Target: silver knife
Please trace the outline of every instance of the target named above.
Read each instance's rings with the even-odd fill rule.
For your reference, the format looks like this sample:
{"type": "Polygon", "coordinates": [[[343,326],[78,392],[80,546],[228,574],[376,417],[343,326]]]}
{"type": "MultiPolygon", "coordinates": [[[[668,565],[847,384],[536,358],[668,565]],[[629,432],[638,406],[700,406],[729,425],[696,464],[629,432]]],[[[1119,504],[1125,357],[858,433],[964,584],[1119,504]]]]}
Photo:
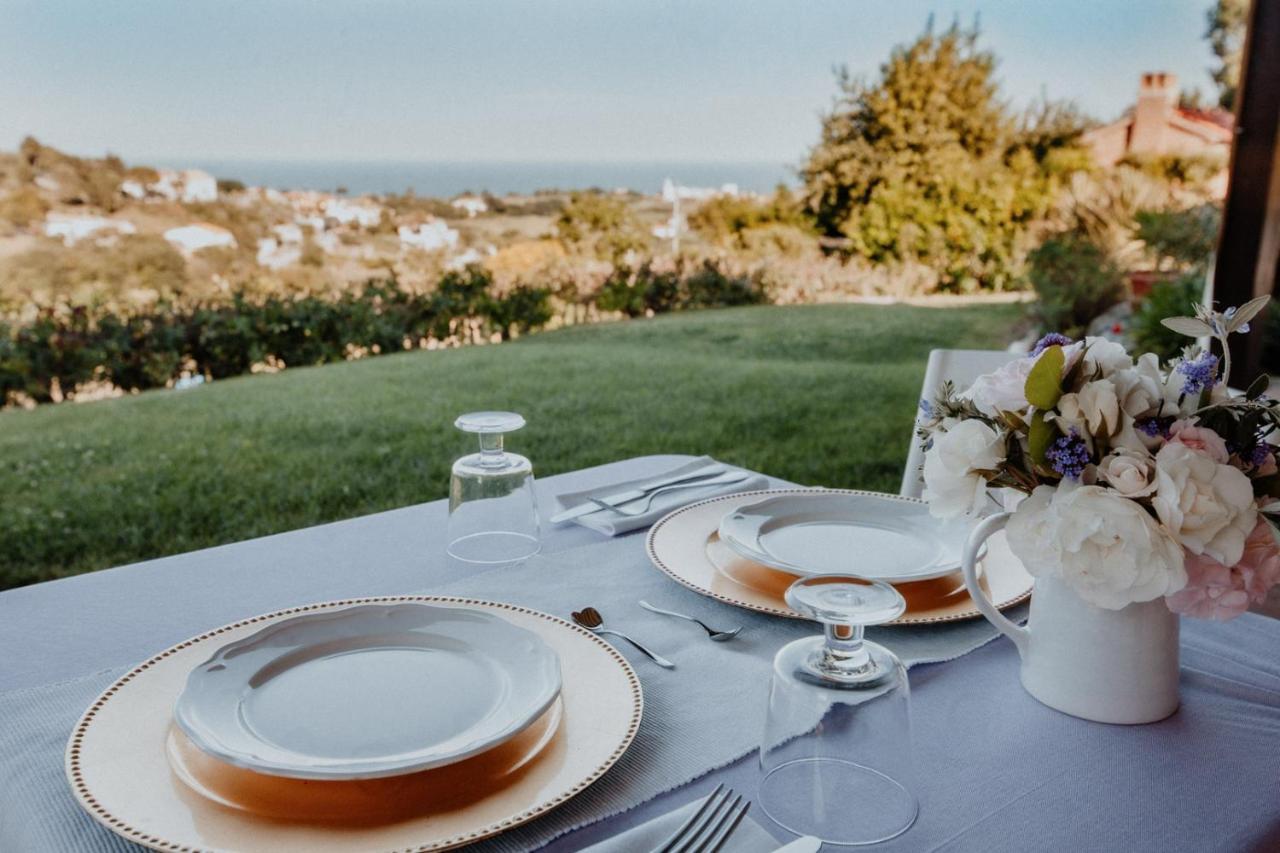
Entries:
{"type": "MultiPolygon", "coordinates": [[[[726,471],[726,466],[719,464],[705,466],[684,474],[647,484],[642,488],[636,488],[610,495],[601,499],[606,503],[617,505],[643,497],[652,491],[666,486],[695,481],[716,476],[726,471]]],[[[557,524],[595,512],[603,511],[588,499],[581,504],[563,511],[551,517],[550,523],[557,524]]]]}
{"type": "Polygon", "coordinates": [[[795,840],[777,849],[774,853],[816,853],[821,849],[822,841],[814,836],[806,836],[795,840]]]}

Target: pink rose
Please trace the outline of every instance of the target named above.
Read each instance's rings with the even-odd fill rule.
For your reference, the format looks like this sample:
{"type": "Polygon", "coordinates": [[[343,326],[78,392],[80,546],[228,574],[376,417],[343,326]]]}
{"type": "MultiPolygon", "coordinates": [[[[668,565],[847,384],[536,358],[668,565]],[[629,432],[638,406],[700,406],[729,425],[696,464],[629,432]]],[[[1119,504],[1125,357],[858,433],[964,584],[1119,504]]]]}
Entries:
{"type": "Polygon", "coordinates": [[[1205,554],[1186,553],[1185,564],[1188,581],[1184,588],[1166,597],[1166,605],[1175,613],[1224,621],[1234,618],[1247,610],[1250,604],[1264,602],[1271,587],[1280,581],[1280,550],[1269,524],[1260,518],[1246,541],[1243,555],[1239,563],[1229,568],[1205,554]]]}
{"type": "Polygon", "coordinates": [[[1195,426],[1192,419],[1181,419],[1171,424],[1169,441],[1176,442],[1205,454],[1221,464],[1227,463],[1229,456],[1224,440],[1215,432],[1207,428],[1195,426]]]}

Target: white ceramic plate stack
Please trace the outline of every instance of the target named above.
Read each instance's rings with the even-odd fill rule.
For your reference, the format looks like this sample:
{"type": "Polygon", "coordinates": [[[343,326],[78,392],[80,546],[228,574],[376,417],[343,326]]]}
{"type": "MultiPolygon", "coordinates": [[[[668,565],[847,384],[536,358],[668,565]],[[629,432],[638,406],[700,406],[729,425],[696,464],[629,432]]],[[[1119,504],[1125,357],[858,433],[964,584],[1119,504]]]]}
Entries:
{"type": "Polygon", "coordinates": [[[637,733],[643,705],[639,682],[626,660],[603,639],[562,619],[511,604],[426,596],[400,596],[314,604],[246,619],[187,640],[138,665],[108,688],[83,715],[68,743],[65,768],[75,798],[91,816],[118,835],[159,850],[262,849],[336,853],[352,850],[444,850],[477,841],[534,819],[582,791],[619,759],[637,733]]]}
{"type": "Polygon", "coordinates": [[[339,780],[366,779],[406,774],[456,763],[507,741],[533,723],[561,693],[561,669],[555,653],[536,636],[485,610],[406,604],[356,606],[335,612],[295,617],[223,647],[192,672],[175,707],[174,719],[195,745],[219,760],[257,772],[294,778],[339,780]]]}

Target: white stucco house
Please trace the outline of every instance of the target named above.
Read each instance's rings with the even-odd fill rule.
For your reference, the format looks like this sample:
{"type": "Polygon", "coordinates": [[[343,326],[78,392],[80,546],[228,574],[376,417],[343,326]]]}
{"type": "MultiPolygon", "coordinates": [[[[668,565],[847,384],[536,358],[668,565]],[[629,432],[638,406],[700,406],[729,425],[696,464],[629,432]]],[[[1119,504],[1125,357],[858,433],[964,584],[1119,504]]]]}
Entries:
{"type": "Polygon", "coordinates": [[[737,197],[740,193],[738,185],[733,183],[727,183],[718,188],[690,187],[675,183],[672,179],[668,178],[664,182],[662,192],[662,199],[670,204],[680,200],[686,200],[701,201],[720,196],[737,197]]]}
{"type": "Polygon", "coordinates": [[[283,243],[274,238],[262,238],[258,240],[256,260],[259,265],[271,269],[278,269],[295,264],[301,259],[302,249],[301,241],[287,243],[283,243]]]}
{"type": "Polygon", "coordinates": [[[181,174],[181,200],[186,203],[207,202],[217,201],[218,195],[217,181],[213,176],[201,170],[184,170],[181,174]]]}
{"type": "Polygon", "coordinates": [[[339,198],[332,198],[325,201],[322,208],[324,216],[345,225],[355,224],[365,228],[375,227],[380,223],[382,215],[382,207],[373,203],[362,201],[355,201],[339,198]]]}
{"type": "Polygon", "coordinates": [[[233,248],[237,246],[237,242],[233,234],[225,228],[207,223],[198,223],[174,228],[164,231],[163,238],[188,257],[203,249],[225,247],[233,248]]]}
{"type": "Polygon", "coordinates": [[[70,246],[86,238],[120,234],[136,234],[136,228],[133,223],[126,220],[97,216],[54,212],[50,212],[46,218],[43,231],[46,236],[60,239],[65,245],[70,246]]]}
{"type": "Polygon", "coordinates": [[[467,213],[468,217],[473,217],[488,210],[487,204],[482,197],[475,196],[463,196],[453,200],[450,205],[467,213]]]}
{"type": "Polygon", "coordinates": [[[443,220],[433,219],[415,226],[399,225],[397,232],[402,247],[434,251],[453,248],[458,244],[459,233],[447,225],[443,220]]]}

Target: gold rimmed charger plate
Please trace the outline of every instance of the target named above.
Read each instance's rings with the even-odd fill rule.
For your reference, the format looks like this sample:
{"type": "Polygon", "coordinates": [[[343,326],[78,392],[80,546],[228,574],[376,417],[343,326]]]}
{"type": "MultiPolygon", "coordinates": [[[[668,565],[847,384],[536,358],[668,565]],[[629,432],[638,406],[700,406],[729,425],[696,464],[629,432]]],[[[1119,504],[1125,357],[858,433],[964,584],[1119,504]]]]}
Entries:
{"type": "Polygon", "coordinates": [[[108,688],[89,708],[74,729],[66,753],[66,770],[75,798],[92,817],[118,835],[153,849],[179,851],[270,849],[282,851],[443,850],[478,841],[538,817],[580,793],[619,759],[638,731],[643,703],[639,680],[626,660],[602,639],[560,618],[513,605],[450,597],[400,596],[337,601],[288,609],[238,622],[188,640],[139,665],[108,688]],[[560,656],[563,684],[560,699],[519,737],[493,751],[455,765],[400,777],[354,782],[318,782],[265,776],[218,763],[191,745],[172,723],[172,708],[191,670],[218,648],[291,616],[363,604],[413,602],[487,610],[536,634],[560,656]]]}
{"type": "MultiPolygon", "coordinates": [[[[797,577],[741,557],[718,539],[717,531],[722,517],[732,509],[755,500],[784,494],[829,493],[872,495],[918,504],[919,499],[863,491],[823,489],[783,489],[736,493],[704,500],[673,511],[651,527],[646,540],[647,553],[655,566],[682,585],[723,602],[769,614],[799,619],[805,617],[788,607],[783,594],[797,577]]],[[[981,616],[964,586],[960,571],[939,578],[895,585],[907,601],[907,611],[891,624],[927,624],[962,620],[981,616]]],[[[980,583],[996,606],[1003,609],[1028,599],[1034,580],[1008,549],[1002,531],[989,539],[987,553],[980,565],[980,583]]],[[[858,574],[857,555],[850,555],[850,573],[858,574]]]]}

